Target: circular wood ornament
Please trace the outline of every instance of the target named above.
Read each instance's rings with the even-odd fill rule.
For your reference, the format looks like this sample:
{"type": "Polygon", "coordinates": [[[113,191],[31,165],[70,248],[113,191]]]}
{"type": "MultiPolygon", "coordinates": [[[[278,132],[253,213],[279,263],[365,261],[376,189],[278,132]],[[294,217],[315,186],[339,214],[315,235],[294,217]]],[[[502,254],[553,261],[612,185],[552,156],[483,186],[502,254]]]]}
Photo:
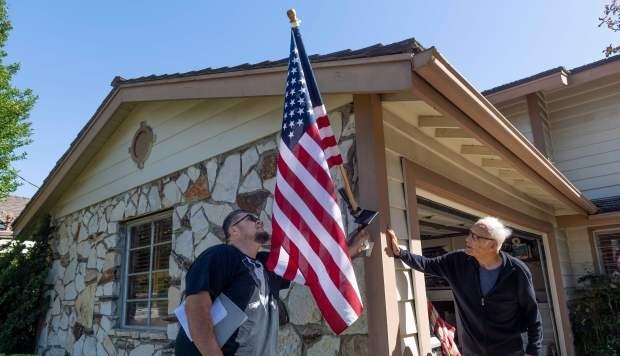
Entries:
{"type": "Polygon", "coordinates": [[[137,165],[140,170],[144,167],[144,163],[148,158],[150,154],[153,144],[155,140],[155,136],[151,127],[144,121],[142,121],[139,128],[134,135],[132,142],[131,147],[129,147],[129,152],[133,160],[137,165]]]}

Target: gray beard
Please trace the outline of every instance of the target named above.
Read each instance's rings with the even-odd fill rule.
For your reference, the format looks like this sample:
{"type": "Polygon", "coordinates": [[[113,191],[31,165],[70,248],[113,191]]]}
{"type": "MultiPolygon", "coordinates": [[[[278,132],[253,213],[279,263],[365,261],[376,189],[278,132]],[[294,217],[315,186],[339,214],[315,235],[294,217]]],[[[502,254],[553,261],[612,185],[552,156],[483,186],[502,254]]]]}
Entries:
{"type": "Polygon", "coordinates": [[[269,241],[271,237],[269,233],[265,231],[261,231],[263,232],[257,232],[254,239],[257,243],[263,244],[269,241]]]}

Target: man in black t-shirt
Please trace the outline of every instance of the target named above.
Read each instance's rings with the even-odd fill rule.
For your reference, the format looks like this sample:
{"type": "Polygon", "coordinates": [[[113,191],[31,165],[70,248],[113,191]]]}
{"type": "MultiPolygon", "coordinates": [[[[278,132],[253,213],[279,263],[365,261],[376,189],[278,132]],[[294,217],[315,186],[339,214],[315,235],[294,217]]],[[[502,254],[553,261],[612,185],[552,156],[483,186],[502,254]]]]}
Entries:
{"type": "MultiPolygon", "coordinates": [[[[181,327],[175,345],[177,355],[186,356],[201,355],[275,355],[277,346],[278,316],[277,305],[279,290],[289,288],[289,282],[263,267],[267,257],[267,252],[258,252],[262,245],[270,240],[270,235],[264,230],[262,221],[254,214],[245,210],[235,210],[224,219],[223,227],[228,243],[211,247],[203,252],[191,266],[186,276],[186,308],[192,340],[191,342],[181,327]],[[218,345],[213,329],[211,311],[212,303],[222,292],[249,317],[232,335],[223,346],[218,345]]],[[[359,253],[361,244],[368,239],[368,233],[362,230],[349,249],[349,254],[359,253]]]]}

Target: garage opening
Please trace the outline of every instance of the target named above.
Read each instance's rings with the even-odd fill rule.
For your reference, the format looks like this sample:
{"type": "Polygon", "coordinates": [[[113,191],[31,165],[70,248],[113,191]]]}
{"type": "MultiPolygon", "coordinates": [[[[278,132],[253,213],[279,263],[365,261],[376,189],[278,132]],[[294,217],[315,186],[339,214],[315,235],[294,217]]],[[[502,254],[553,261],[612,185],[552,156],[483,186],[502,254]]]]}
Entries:
{"type": "MultiPolygon", "coordinates": [[[[502,250],[524,262],[531,271],[537,300],[543,323],[543,355],[559,355],[557,347],[557,334],[547,268],[545,252],[541,236],[527,232],[508,226],[513,232],[504,244],[502,250]]],[[[417,200],[421,242],[423,255],[427,257],[436,257],[465,247],[465,239],[468,234],[469,229],[479,217],[418,196],[417,200]]],[[[459,311],[454,301],[452,291],[444,279],[426,274],[425,279],[427,297],[444,320],[456,327],[456,342],[460,350],[459,337],[461,330],[457,316],[459,311]]],[[[525,344],[527,340],[526,335],[522,334],[525,344]]]]}

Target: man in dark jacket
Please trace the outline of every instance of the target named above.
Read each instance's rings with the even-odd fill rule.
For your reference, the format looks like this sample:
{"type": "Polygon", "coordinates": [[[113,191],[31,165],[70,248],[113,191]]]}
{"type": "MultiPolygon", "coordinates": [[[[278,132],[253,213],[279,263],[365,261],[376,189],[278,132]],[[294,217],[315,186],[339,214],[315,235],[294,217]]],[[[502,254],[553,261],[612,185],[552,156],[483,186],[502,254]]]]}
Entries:
{"type": "Polygon", "coordinates": [[[540,353],[542,338],[542,325],[532,282],[531,272],[523,262],[501,251],[502,242],[512,233],[496,218],[488,217],[479,220],[473,225],[465,241],[466,249],[457,251],[433,258],[427,258],[399,248],[396,235],[392,229],[387,230],[388,244],[394,256],[399,258],[406,264],[419,271],[439,276],[447,280],[452,288],[462,327],[460,342],[464,356],[524,355],[521,333],[527,331],[528,339],[525,355],[536,355],[540,353]]]}

